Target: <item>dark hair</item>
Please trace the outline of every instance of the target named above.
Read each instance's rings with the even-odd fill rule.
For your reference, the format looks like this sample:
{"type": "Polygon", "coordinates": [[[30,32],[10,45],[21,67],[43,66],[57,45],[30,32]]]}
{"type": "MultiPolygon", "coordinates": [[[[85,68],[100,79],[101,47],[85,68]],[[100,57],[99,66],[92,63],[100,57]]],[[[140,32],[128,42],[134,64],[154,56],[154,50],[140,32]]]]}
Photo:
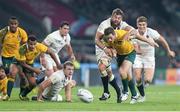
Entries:
{"type": "Polygon", "coordinates": [[[5,70],[4,66],[1,65],[0,67],[0,71],[1,69],[5,70]]]}
{"type": "Polygon", "coordinates": [[[113,14],[124,16],[124,14],[122,10],[118,8],[117,8],[113,10],[112,15],[115,15],[113,14]]]}
{"type": "Polygon", "coordinates": [[[74,68],[74,64],[70,61],[66,61],[63,65],[64,70],[67,66],[73,66],[74,68]]]}
{"type": "Polygon", "coordinates": [[[104,30],[104,35],[106,36],[110,34],[115,34],[113,27],[109,27],[104,30]]]}
{"type": "Polygon", "coordinates": [[[8,21],[9,22],[13,20],[17,20],[18,21],[17,17],[13,16],[11,16],[8,21]]]}
{"type": "Polygon", "coordinates": [[[18,20],[17,17],[13,16],[12,15],[9,19],[9,21],[12,20],[18,20]]]}
{"type": "Polygon", "coordinates": [[[69,26],[69,22],[65,21],[62,21],[60,24],[60,26],[61,28],[66,25],[69,26]]]}
{"type": "Polygon", "coordinates": [[[137,18],[137,22],[146,22],[147,24],[147,18],[145,16],[141,16],[137,18]]]}
{"type": "Polygon", "coordinates": [[[29,35],[28,37],[28,41],[36,41],[37,39],[35,35],[29,35]]]}

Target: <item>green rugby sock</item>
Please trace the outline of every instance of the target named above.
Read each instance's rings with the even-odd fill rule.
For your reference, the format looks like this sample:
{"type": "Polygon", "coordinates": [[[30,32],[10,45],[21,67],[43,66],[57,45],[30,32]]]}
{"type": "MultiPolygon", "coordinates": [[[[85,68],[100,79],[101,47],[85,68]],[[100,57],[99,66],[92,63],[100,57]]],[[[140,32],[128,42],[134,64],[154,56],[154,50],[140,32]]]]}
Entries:
{"type": "Polygon", "coordinates": [[[120,97],[121,94],[120,89],[117,83],[115,77],[113,80],[109,82],[114,89],[115,89],[117,94],[117,98],[121,98],[120,97]]]}
{"type": "Polygon", "coordinates": [[[10,98],[12,90],[14,86],[14,79],[12,78],[8,78],[7,89],[7,94],[10,98]]]}
{"type": "Polygon", "coordinates": [[[124,93],[128,92],[128,80],[126,79],[122,79],[123,90],[123,94],[124,93]]]}
{"type": "Polygon", "coordinates": [[[108,81],[108,79],[109,81],[108,76],[104,76],[106,77],[101,77],[102,83],[103,83],[104,93],[108,93],[109,94],[108,81]]]}
{"type": "Polygon", "coordinates": [[[137,94],[135,87],[134,81],[132,80],[129,81],[129,86],[132,96],[136,96],[137,94]]]}
{"type": "Polygon", "coordinates": [[[143,84],[142,84],[138,86],[137,87],[141,96],[145,96],[145,93],[143,84]]]}

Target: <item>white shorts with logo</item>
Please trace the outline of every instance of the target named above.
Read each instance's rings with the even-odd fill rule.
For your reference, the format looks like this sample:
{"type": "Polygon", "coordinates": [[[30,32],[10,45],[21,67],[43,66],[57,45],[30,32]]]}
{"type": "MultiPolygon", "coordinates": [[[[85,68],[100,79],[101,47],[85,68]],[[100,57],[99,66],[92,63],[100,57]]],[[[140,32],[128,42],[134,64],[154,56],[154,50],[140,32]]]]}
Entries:
{"type": "Polygon", "coordinates": [[[136,55],[135,62],[134,60],[133,68],[155,68],[155,57],[145,56],[140,55],[136,55]]]}
{"type": "MultiPolygon", "coordinates": [[[[56,66],[56,64],[49,54],[45,54],[46,65],[46,69],[53,69],[54,66],[56,66]]],[[[58,54],[55,54],[55,55],[59,62],[60,64],[60,58],[59,60],[58,54]]]]}
{"type": "Polygon", "coordinates": [[[97,46],[96,47],[96,56],[98,64],[99,64],[100,61],[105,61],[106,65],[109,66],[112,64],[110,63],[112,59],[112,58],[107,55],[106,54],[102,49],[97,46]]]}

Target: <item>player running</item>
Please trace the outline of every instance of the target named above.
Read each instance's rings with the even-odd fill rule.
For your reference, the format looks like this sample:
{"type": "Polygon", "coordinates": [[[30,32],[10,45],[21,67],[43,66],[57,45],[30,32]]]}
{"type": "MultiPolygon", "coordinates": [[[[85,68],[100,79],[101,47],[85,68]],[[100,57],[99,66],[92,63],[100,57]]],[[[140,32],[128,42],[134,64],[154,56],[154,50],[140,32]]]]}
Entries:
{"type": "MultiPolygon", "coordinates": [[[[148,43],[153,46],[159,46],[152,40],[150,40],[140,35],[134,30],[133,30],[130,32],[128,32],[124,30],[115,30],[111,27],[107,27],[109,28],[105,29],[103,38],[105,47],[105,49],[109,48],[111,51],[109,55],[111,58],[114,54],[113,50],[116,50],[117,54],[117,61],[120,77],[121,75],[121,79],[127,79],[128,77],[132,79],[132,76],[129,73],[130,70],[134,61],[136,55],[134,47],[131,41],[132,38],[136,38],[148,43]]],[[[133,104],[137,102],[138,95],[135,89],[135,85],[133,80],[130,81],[132,82],[129,82],[129,87],[132,95],[131,99],[130,104],[133,104]]]]}
{"type": "MultiPolygon", "coordinates": [[[[155,48],[147,43],[143,42],[139,40],[138,40],[134,43],[138,52],[136,55],[136,57],[133,65],[133,69],[137,84],[137,87],[139,91],[141,96],[138,101],[140,102],[144,102],[145,101],[145,97],[144,86],[142,82],[143,81],[142,76],[143,72],[144,73],[144,77],[145,85],[149,85],[152,81],[154,75],[155,67],[155,48]]],[[[160,42],[166,50],[169,57],[174,57],[175,55],[174,51],[171,50],[167,42],[164,38],[164,37],[160,35],[157,31],[147,26],[148,25],[147,21],[148,22],[147,18],[143,16],[141,16],[137,18],[137,30],[139,34],[145,37],[154,39],[156,41],[160,42]]]]}

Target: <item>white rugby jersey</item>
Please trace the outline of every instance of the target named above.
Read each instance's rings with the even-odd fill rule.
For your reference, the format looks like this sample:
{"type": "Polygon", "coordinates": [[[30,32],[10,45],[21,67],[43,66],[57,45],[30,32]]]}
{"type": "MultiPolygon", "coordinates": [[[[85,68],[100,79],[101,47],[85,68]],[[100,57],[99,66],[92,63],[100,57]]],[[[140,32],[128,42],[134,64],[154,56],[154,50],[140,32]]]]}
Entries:
{"type": "MultiPolygon", "coordinates": [[[[99,32],[103,34],[104,34],[104,30],[109,27],[111,27],[111,18],[109,18],[100,23],[99,28],[98,26],[97,32],[99,32]]],[[[128,26],[129,26],[126,22],[122,21],[121,22],[119,26],[119,27],[116,28],[118,29],[124,29],[128,26]]],[[[96,49],[101,49],[97,46],[96,44],[96,49]]],[[[131,27],[131,26],[130,25],[130,27],[131,27]]]]}
{"type": "Polygon", "coordinates": [[[69,34],[67,34],[67,36],[62,37],[60,34],[59,30],[58,30],[56,31],[55,31],[47,36],[44,41],[44,43],[46,43],[51,50],[55,53],[57,54],[65,45],[69,45],[70,43],[71,38],[69,34]]]}
{"type": "MultiPolygon", "coordinates": [[[[154,57],[155,55],[155,48],[147,43],[139,40],[134,41],[136,42],[136,44],[140,46],[140,50],[142,51],[142,55],[150,57],[154,57]]],[[[160,35],[156,30],[149,28],[147,28],[147,29],[143,36],[149,38],[153,38],[154,40],[158,40],[160,36],[160,35]]]]}
{"type": "MultiPolygon", "coordinates": [[[[102,22],[101,23],[98,28],[97,31],[98,32],[102,33],[103,34],[104,34],[104,30],[109,27],[111,27],[111,18],[109,18],[107,19],[102,22]]],[[[128,26],[129,26],[126,22],[122,21],[121,22],[118,28],[116,29],[124,29],[128,26]]]]}
{"type": "Polygon", "coordinates": [[[61,90],[62,89],[67,85],[70,80],[65,77],[63,70],[59,70],[55,72],[48,78],[51,80],[52,84],[50,87],[46,88],[44,92],[43,91],[43,96],[46,98],[50,98],[55,96],[55,95],[59,94],[59,93],[61,90]]]}

